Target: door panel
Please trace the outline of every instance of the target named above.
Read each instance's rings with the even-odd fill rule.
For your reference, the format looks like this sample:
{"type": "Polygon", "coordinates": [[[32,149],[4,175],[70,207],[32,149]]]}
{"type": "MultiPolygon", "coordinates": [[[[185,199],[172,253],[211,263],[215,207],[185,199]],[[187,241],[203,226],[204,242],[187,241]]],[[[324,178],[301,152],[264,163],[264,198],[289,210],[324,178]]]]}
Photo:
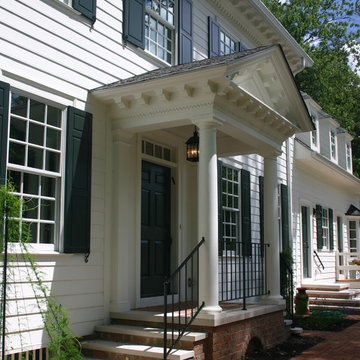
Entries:
{"type": "Polygon", "coordinates": [[[162,166],[143,161],[142,164],[142,183],[141,216],[141,297],[149,297],[158,296],[163,294],[163,282],[170,272],[170,247],[171,243],[170,234],[170,169],[162,166]]]}

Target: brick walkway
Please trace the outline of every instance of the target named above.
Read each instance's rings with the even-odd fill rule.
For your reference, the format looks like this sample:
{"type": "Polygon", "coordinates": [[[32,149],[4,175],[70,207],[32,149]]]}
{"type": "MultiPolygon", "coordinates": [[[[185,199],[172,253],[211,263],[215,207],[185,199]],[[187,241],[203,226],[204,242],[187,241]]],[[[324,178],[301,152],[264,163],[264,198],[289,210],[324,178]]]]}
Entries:
{"type": "MultiPolygon", "coordinates": [[[[306,350],[300,355],[299,355],[291,359],[298,360],[345,360],[360,359],[360,320],[359,322],[351,326],[340,332],[312,332],[312,336],[320,336],[325,337],[324,341],[306,350]]],[[[360,319],[359,316],[353,318],[360,319]]]]}

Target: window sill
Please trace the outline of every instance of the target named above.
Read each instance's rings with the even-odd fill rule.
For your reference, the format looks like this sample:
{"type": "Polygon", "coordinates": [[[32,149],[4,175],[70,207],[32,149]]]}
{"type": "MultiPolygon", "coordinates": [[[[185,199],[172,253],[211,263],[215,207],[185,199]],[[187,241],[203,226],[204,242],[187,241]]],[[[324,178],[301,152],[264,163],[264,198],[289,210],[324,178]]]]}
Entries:
{"type": "Polygon", "coordinates": [[[66,9],[77,15],[81,15],[81,13],[73,8],[73,7],[66,4],[60,0],[51,0],[53,1],[61,6],[66,9]]]}
{"type": "MultiPolygon", "coordinates": [[[[36,255],[60,255],[59,251],[55,251],[55,249],[54,245],[48,244],[27,244],[27,250],[29,254],[36,255]]],[[[9,254],[14,254],[12,255],[18,254],[22,255],[25,251],[25,249],[17,243],[9,243],[8,246],[8,250],[9,254]]]]}

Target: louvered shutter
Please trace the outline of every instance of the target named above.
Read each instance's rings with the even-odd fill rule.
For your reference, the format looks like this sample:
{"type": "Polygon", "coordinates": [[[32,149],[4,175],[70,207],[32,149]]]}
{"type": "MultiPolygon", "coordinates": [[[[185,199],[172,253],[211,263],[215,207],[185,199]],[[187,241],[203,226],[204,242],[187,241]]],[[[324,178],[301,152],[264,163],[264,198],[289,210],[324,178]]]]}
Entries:
{"type": "Polygon", "coordinates": [[[94,23],[96,19],[96,0],[73,0],[73,8],[81,13],[88,18],[94,23]]]}
{"type": "Polygon", "coordinates": [[[329,209],[329,234],[330,250],[334,250],[334,234],[333,217],[333,210],[331,209],[329,209]]]}
{"type": "Polygon", "coordinates": [[[287,185],[281,184],[281,214],[282,236],[282,250],[286,250],[289,249],[290,245],[289,226],[289,216],[288,195],[288,189],[287,185]]]}
{"type": "Polygon", "coordinates": [[[92,142],[92,114],[70,107],[69,106],[68,110],[66,142],[66,159],[65,182],[65,198],[64,231],[64,253],[89,253],[90,249],[90,219],[91,185],[91,164],[92,142]]]}
{"type": "Polygon", "coordinates": [[[193,61],[193,35],[192,12],[192,0],[179,0],[179,53],[178,60],[179,64],[189,63],[193,61]]]}
{"type": "Polygon", "coordinates": [[[215,57],[219,55],[220,53],[220,24],[213,19],[209,15],[208,20],[208,54],[209,58],[215,57]]]}
{"type": "Polygon", "coordinates": [[[322,208],[320,205],[316,205],[316,209],[315,214],[316,218],[317,234],[317,247],[320,251],[323,247],[323,242],[322,215],[322,208]]]}
{"type": "Polygon", "coordinates": [[[250,172],[246,170],[242,169],[241,172],[241,214],[242,236],[243,256],[252,256],[251,237],[251,210],[250,187],[250,172]]]}
{"type": "Polygon", "coordinates": [[[124,0],[124,11],[123,28],[123,32],[124,40],[133,44],[143,49],[145,48],[145,0],[124,0]]]}
{"type": "Polygon", "coordinates": [[[0,184],[3,185],[5,184],[6,176],[6,170],[7,148],[8,123],[9,105],[9,96],[10,88],[9,84],[4,82],[0,82],[0,152],[0,184]]]}

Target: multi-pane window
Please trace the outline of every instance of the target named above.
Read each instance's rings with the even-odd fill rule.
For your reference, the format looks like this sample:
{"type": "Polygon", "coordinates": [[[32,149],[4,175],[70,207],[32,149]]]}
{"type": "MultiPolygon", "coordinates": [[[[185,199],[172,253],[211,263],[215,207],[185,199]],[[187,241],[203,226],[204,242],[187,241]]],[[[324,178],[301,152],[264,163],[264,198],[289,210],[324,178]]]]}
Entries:
{"type": "Polygon", "coordinates": [[[318,146],[318,135],[317,126],[317,122],[314,116],[312,114],[311,117],[312,118],[315,129],[311,132],[312,141],[312,145],[317,148],[318,146]]]}
{"type": "Polygon", "coordinates": [[[230,167],[222,166],[222,195],[221,199],[222,203],[223,219],[223,247],[222,245],[223,250],[236,250],[236,242],[239,237],[239,171],[230,167]]]}
{"type": "Polygon", "coordinates": [[[346,166],[347,170],[351,170],[352,168],[351,150],[351,146],[350,143],[346,143],[346,166]]]}
{"type": "Polygon", "coordinates": [[[323,246],[325,248],[329,248],[329,210],[325,208],[322,208],[322,228],[323,246]]]}
{"type": "Polygon", "coordinates": [[[145,49],[160,59],[167,63],[172,64],[174,56],[174,39],[175,27],[174,18],[175,0],[146,0],[145,31],[145,49]]]}
{"type": "Polygon", "coordinates": [[[220,55],[224,55],[233,54],[236,50],[236,45],[235,41],[228,36],[224,31],[220,30],[220,55]]]}
{"type": "Polygon", "coordinates": [[[330,130],[330,141],[331,155],[332,159],[336,159],[336,135],[334,130],[330,130]]]}
{"type": "Polygon", "coordinates": [[[357,240],[357,225],[356,221],[352,220],[350,220],[349,223],[349,248],[350,252],[356,252],[358,251],[357,240]]]}
{"type": "Polygon", "coordinates": [[[30,223],[30,229],[33,243],[50,244],[54,243],[58,213],[56,201],[60,196],[61,165],[62,111],[59,109],[28,97],[12,93],[11,98],[11,108],[9,122],[9,134],[7,168],[8,178],[15,186],[15,194],[23,200],[23,205],[19,219],[30,223]]]}

